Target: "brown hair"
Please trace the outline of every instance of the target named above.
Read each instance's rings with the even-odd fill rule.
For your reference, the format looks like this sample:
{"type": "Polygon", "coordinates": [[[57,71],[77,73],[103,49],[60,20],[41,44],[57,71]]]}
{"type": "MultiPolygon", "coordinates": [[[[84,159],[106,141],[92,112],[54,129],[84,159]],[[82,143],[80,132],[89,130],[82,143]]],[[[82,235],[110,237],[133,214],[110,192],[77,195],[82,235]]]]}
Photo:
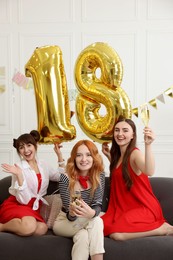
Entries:
{"type": "MultiPolygon", "coordinates": [[[[133,139],[131,139],[130,143],[129,143],[124,155],[122,163],[122,169],[123,177],[129,191],[133,183],[129,173],[128,166],[129,158],[131,153],[136,146],[136,141],[137,137],[136,132],[136,127],[134,123],[131,119],[123,118],[125,117],[120,116],[116,122],[114,127],[115,127],[117,123],[122,122],[124,121],[130,125],[133,131],[133,139]]],[[[110,172],[110,178],[111,180],[113,170],[116,166],[121,155],[119,146],[116,142],[113,134],[111,150],[110,151],[111,155],[110,172]]]]}
{"type": "Polygon", "coordinates": [[[104,168],[103,161],[101,155],[100,155],[96,146],[92,141],[88,140],[79,140],[74,146],[71,152],[71,155],[67,162],[66,169],[67,173],[69,177],[69,185],[70,191],[73,191],[75,183],[77,180],[80,172],[76,165],[76,156],[78,147],[84,144],[85,145],[86,145],[90,152],[93,159],[93,164],[90,170],[89,169],[89,174],[91,185],[91,194],[93,195],[96,189],[100,183],[100,173],[103,172],[104,168]]]}
{"type": "Polygon", "coordinates": [[[38,131],[37,130],[33,130],[29,133],[27,133],[23,134],[16,139],[13,139],[13,145],[16,149],[19,154],[19,147],[23,144],[29,144],[29,143],[34,145],[34,146],[37,151],[37,143],[40,139],[40,135],[38,131]]]}

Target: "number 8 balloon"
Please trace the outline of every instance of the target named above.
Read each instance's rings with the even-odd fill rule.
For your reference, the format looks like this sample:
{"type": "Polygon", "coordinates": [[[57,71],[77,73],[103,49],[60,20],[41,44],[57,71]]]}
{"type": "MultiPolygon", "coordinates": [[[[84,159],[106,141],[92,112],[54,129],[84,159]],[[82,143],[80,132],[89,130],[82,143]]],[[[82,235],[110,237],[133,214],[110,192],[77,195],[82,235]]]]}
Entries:
{"type": "Polygon", "coordinates": [[[120,87],[122,79],[123,73],[122,63],[118,55],[113,48],[111,48],[107,43],[97,42],[90,45],[83,50],[79,55],[76,61],[74,73],[76,86],[79,91],[76,101],[76,113],[79,125],[85,134],[93,140],[100,143],[112,141],[113,129],[115,122],[121,114],[122,115],[127,118],[131,118],[132,112],[130,101],[124,90],[120,87]],[[101,103],[106,109],[106,115],[100,115],[101,103]],[[98,78],[96,75],[97,69],[100,69],[102,75],[98,78]]]}
{"type": "Polygon", "coordinates": [[[25,66],[25,72],[26,76],[33,78],[36,100],[37,110],[38,130],[42,137],[39,143],[51,143],[58,142],[58,143],[74,139],[76,136],[76,131],[74,126],[70,124],[70,113],[67,88],[66,79],[63,62],[61,49],[57,46],[45,46],[40,48],[36,48],[32,56],[25,66]]]}

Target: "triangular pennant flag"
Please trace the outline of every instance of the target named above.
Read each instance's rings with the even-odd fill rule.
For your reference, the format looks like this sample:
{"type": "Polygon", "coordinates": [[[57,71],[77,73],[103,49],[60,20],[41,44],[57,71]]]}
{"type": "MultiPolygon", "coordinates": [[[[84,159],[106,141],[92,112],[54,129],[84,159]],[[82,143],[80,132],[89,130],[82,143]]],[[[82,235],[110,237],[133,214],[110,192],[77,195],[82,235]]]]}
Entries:
{"type": "Polygon", "coordinates": [[[25,88],[26,89],[33,89],[34,87],[32,79],[29,79],[29,80],[25,88]]]}
{"type": "Polygon", "coordinates": [[[137,117],[138,117],[138,108],[133,108],[132,111],[133,114],[137,117]]]}
{"type": "Polygon", "coordinates": [[[0,67],[0,76],[5,76],[5,67],[0,67]]]}
{"type": "Polygon", "coordinates": [[[156,99],[153,99],[148,102],[152,107],[154,107],[156,110],[157,108],[157,106],[156,99]]]}
{"type": "Polygon", "coordinates": [[[165,94],[173,98],[173,92],[172,88],[170,88],[165,91],[164,92],[165,94]]]}
{"type": "Polygon", "coordinates": [[[156,97],[160,102],[165,103],[164,95],[162,94],[160,94],[160,95],[156,97]]]}
{"type": "Polygon", "coordinates": [[[72,118],[75,113],[74,111],[70,111],[70,118],[72,118]]]}
{"type": "Polygon", "coordinates": [[[5,90],[5,85],[0,85],[0,93],[4,92],[5,90]]]}

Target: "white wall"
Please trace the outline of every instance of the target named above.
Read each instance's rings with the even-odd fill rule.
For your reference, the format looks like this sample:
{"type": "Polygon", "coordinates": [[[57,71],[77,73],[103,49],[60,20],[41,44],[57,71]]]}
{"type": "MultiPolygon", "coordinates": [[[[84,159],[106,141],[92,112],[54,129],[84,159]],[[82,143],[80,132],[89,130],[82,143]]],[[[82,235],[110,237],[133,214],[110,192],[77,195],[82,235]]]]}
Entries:
{"type": "MultiPolygon", "coordinates": [[[[125,90],[130,99],[133,108],[138,107],[142,104],[155,98],[173,85],[173,71],[172,67],[173,55],[173,0],[167,0],[93,0],[52,0],[48,1],[38,0],[0,0],[0,86],[5,86],[5,91],[0,93],[0,162],[14,163],[18,159],[15,150],[12,146],[12,139],[17,137],[21,134],[37,128],[37,116],[34,93],[34,89],[26,90],[11,82],[16,69],[24,74],[24,67],[36,48],[47,45],[57,45],[62,48],[64,64],[69,89],[75,89],[73,74],[74,64],[80,52],[87,46],[95,42],[106,42],[114,48],[122,60],[124,69],[124,75],[121,87],[125,90]]],[[[151,119],[150,124],[157,136],[153,146],[156,159],[156,176],[173,176],[172,164],[173,156],[173,98],[164,95],[165,99],[165,104],[157,100],[157,109],[150,106],[151,119]]],[[[67,158],[74,143],[82,138],[87,138],[77,124],[75,116],[71,120],[77,130],[76,140],[63,144],[64,150],[64,158],[67,158]]],[[[56,158],[53,151],[53,145],[40,145],[39,150],[39,156],[48,160],[56,166],[56,158]]],[[[143,150],[143,139],[142,132],[143,126],[141,120],[133,115],[138,128],[138,145],[143,150]]],[[[70,101],[70,109],[74,111],[74,101],[70,101]]],[[[104,158],[107,172],[108,172],[108,161],[104,158]]],[[[1,173],[0,179],[7,174],[1,173]]],[[[101,150],[101,145],[97,143],[99,150],[101,150]]]]}

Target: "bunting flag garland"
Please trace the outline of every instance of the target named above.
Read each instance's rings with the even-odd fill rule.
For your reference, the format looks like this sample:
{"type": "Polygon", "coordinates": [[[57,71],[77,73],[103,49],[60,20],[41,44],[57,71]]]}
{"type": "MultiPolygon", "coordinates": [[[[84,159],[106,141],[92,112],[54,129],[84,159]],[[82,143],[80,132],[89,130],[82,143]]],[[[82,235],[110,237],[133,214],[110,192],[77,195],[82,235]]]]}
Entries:
{"type": "Polygon", "coordinates": [[[169,88],[165,91],[164,92],[165,94],[173,98],[173,87],[172,87],[170,88],[169,88]]]}
{"type": "Polygon", "coordinates": [[[4,79],[5,75],[5,67],[0,67],[0,78],[3,77],[4,79]]]}
{"type": "Polygon", "coordinates": [[[138,108],[133,108],[132,110],[132,114],[134,114],[137,118],[138,116],[138,108]]]}
{"type": "Polygon", "coordinates": [[[156,110],[157,108],[157,106],[156,99],[153,99],[148,102],[152,107],[154,107],[156,110]]]}
{"type": "Polygon", "coordinates": [[[5,90],[5,85],[0,85],[0,93],[4,92],[5,90]]]}
{"type": "MultiPolygon", "coordinates": [[[[27,77],[23,74],[16,70],[13,76],[12,81],[13,82],[17,85],[21,87],[22,87],[27,90],[32,89],[34,89],[34,87],[32,79],[27,77]]],[[[70,102],[71,101],[74,101],[76,98],[78,92],[77,89],[69,89],[68,93],[69,97],[70,102]]]]}
{"type": "MultiPolygon", "coordinates": [[[[33,84],[32,79],[27,77],[18,71],[16,70],[12,79],[12,83],[13,82],[19,86],[23,87],[25,89],[32,89],[34,88],[33,84]]],[[[157,100],[164,104],[165,104],[165,101],[164,94],[172,98],[173,98],[173,86],[172,86],[166,90],[162,93],[160,94],[156,97],[147,102],[149,105],[156,109],[157,109],[157,100]]],[[[76,98],[78,91],[75,89],[69,89],[69,99],[70,101],[74,101],[76,98]]],[[[143,104],[138,107],[133,108],[132,110],[132,114],[136,116],[138,118],[140,114],[140,107],[144,105],[145,104],[143,104]]],[[[0,84],[0,92],[3,92],[4,90],[4,86],[1,86],[0,84]]]]}
{"type": "Polygon", "coordinates": [[[25,89],[31,89],[33,88],[32,79],[28,78],[24,75],[18,71],[16,71],[13,76],[12,81],[13,82],[17,84],[19,86],[23,87],[25,89]]]}
{"type": "Polygon", "coordinates": [[[4,92],[6,88],[5,83],[5,67],[0,67],[0,93],[3,93],[4,92]]]}
{"type": "MultiPolygon", "coordinates": [[[[157,109],[157,101],[158,99],[161,103],[165,104],[165,101],[164,94],[172,98],[173,98],[173,86],[172,86],[166,90],[162,93],[160,94],[155,98],[154,98],[147,102],[149,105],[156,109],[157,109]]],[[[137,117],[139,117],[140,106],[132,109],[132,114],[133,114],[137,117]]]]}
{"type": "Polygon", "coordinates": [[[164,95],[162,94],[161,94],[155,98],[158,99],[160,102],[165,103],[164,95]]]}

